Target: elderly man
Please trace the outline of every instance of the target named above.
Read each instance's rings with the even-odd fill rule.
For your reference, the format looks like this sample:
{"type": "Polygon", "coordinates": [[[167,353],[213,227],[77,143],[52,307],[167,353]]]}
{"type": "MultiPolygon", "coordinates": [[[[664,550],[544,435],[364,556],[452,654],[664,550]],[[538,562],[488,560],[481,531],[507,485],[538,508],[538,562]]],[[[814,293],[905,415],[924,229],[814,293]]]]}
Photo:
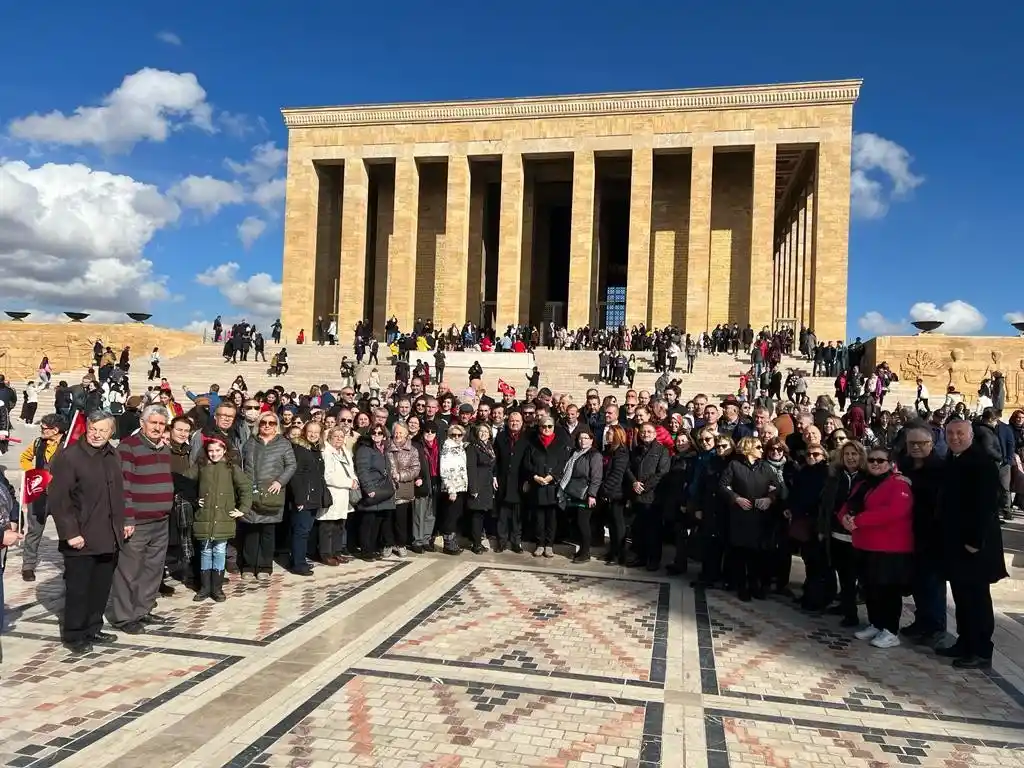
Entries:
{"type": "Polygon", "coordinates": [[[116,451],[109,442],[116,428],[112,414],[100,411],[88,415],[85,435],[55,456],[51,468],[53,478],[47,492],[47,513],[53,517],[59,537],[58,547],[64,558],[65,601],[63,621],[61,626],[62,642],[75,655],[91,653],[93,643],[110,643],[117,639],[115,635],[102,632],[104,608],[107,602],[120,550],[129,531],[125,521],[125,500],[121,464],[116,451]]]}
{"type": "Polygon", "coordinates": [[[169,534],[167,518],[173,505],[174,491],[169,448],[167,444],[166,429],[170,419],[167,409],[160,405],[149,405],[142,411],[140,432],[123,439],[118,446],[123,478],[125,513],[125,542],[118,559],[107,616],[113,626],[129,634],[143,634],[146,624],[165,624],[168,620],[153,613],[164,570],[169,534]]]}
{"type": "Polygon", "coordinates": [[[955,659],[952,664],[958,668],[987,669],[991,667],[993,650],[994,616],[990,585],[1006,577],[999,517],[1002,493],[997,465],[976,440],[971,423],[956,419],[946,425],[946,439],[949,450],[939,492],[938,520],[941,561],[949,581],[955,607],[958,638],[952,646],[936,649],[939,655],[955,659]]]}

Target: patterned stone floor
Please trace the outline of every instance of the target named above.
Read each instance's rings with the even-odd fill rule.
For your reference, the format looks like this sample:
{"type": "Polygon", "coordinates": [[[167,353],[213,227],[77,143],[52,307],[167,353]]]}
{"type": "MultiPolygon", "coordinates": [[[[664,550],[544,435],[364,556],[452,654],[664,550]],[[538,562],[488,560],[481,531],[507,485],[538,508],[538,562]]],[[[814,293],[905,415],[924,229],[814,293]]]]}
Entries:
{"type": "Polygon", "coordinates": [[[992,672],[959,672],[930,653],[908,646],[881,652],[854,638],[831,618],[810,618],[782,599],[742,603],[725,592],[693,592],[683,580],[597,565],[574,569],[564,558],[542,563],[514,554],[454,557],[432,556],[318,569],[310,580],[279,572],[268,585],[231,580],[225,604],[194,604],[184,589],[159,604],[172,623],[162,631],[127,637],[84,658],[71,658],[55,639],[63,585],[51,540],[47,540],[37,583],[21,582],[19,552],[11,550],[6,573],[8,619],[0,668],[0,764],[15,766],[302,768],[357,766],[377,768],[641,768],[707,766],[718,768],[917,765],[956,768],[991,765],[1024,768],[1024,629],[1024,590],[999,593],[1007,614],[999,617],[996,664],[992,672]]]}

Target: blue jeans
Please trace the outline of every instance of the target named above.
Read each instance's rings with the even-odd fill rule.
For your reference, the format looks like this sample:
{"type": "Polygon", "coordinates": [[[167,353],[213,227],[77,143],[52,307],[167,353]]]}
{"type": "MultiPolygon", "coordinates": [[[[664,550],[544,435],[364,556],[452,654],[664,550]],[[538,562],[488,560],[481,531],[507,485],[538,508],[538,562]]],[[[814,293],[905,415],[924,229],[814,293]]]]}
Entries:
{"type": "Polygon", "coordinates": [[[291,517],[291,562],[292,570],[303,571],[309,568],[307,558],[309,536],[315,520],[314,516],[316,509],[300,509],[293,510],[291,517]]]}
{"type": "Polygon", "coordinates": [[[922,567],[919,562],[913,585],[913,597],[915,605],[915,624],[919,624],[924,632],[945,632],[947,625],[946,600],[946,582],[934,569],[922,567]]]}
{"type": "Polygon", "coordinates": [[[223,571],[226,566],[226,561],[227,541],[204,540],[200,542],[200,570],[210,570],[223,571]]]}

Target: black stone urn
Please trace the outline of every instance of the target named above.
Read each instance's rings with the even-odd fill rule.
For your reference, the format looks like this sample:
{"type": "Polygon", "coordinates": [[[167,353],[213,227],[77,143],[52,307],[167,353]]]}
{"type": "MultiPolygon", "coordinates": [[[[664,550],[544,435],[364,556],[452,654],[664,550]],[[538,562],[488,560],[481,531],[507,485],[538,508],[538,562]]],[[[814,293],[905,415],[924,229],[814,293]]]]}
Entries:
{"type": "Polygon", "coordinates": [[[153,316],[150,313],[132,312],[128,312],[127,315],[130,319],[137,323],[146,323],[144,322],[153,316]]]}
{"type": "Polygon", "coordinates": [[[17,322],[22,322],[24,318],[28,317],[31,313],[27,311],[5,311],[5,313],[12,321],[17,322]]]}
{"type": "Polygon", "coordinates": [[[74,312],[67,311],[63,313],[72,321],[70,322],[79,323],[88,317],[90,313],[74,312]]]}
{"type": "Polygon", "coordinates": [[[945,321],[927,320],[923,321],[916,321],[911,324],[922,333],[929,333],[934,331],[943,325],[945,321]]]}

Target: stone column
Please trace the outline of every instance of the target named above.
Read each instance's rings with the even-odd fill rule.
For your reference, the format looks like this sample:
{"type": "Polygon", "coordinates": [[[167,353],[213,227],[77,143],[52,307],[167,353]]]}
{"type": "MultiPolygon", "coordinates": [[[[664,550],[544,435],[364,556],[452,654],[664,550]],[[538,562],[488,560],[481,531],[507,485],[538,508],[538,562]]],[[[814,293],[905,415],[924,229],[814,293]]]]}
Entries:
{"type": "Polygon", "coordinates": [[[339,285],[337,315],[339,338],[347,340],[356,323],[363,318],[365,302],[366,274],[368,195],[369,181],[365,162],[361,159],[349,159],[344,163],[341,238],[341,268],[339,285]]]}
{"type": "Polygon", "coordinates": [[[809,327],[813,327],[811,323],[811,300],[814,270],[814,220],[813,211],[814,203],[813,186],[809,185],[804,194],[803,218],[804,250],[804,278],[802,292],[802,315],[809,327]]]}
{"type": "Polygon", "coordinates": [[[434,271],[435,284],[434,288],[433,317],[435,328],[446,328],[455,323],[460,326],[466,321],[465,310],[468,277],[470,193],[471,185],[469,158],[464,154],[453,154],[448,161],[445,231],[443,245],[438,251],[434,271]]]}
{"type": "Polygon", "coordinates": [[[498,279],[495,329],[500,335],[507,326],[520,323],[520,298],[523,252],[523,220],[524,162],[520,153],[506,153],[502,157],[498,255],[498,279]]]}
{"type": "Polygon", "coordinates": [[[806,224],[804,216],[804,199],[802,193],[797,203],[795,215],[796,248],[797,260],[795,271],[795,292],[794,315],[800,323],[806,325],[807,319],[803,313],[806,251],[805,246],[806,224]]]}
{"type": "Polygon", "coordinates": [[[412,329],[415,320],[414,311],[416,263],[416,248],[418,225],[419,195],[419,171],[415,157],[397,157],[395,165],[395,179],[393,233],[388,256],[388,314],[396,316],[401,330],[406,333],[412,329]]]}
{"type": "Polygon", "coordinates": [[[710,237],[712,194],[713,146],[695,146],[692,151],[691,168],[689,237],[687,279],[686,332],[695,335],[707,329],[710,274],[710,237]]]}
{"type": "Polygon", "coordinates": [[[317,205],[319,191],[317,175],[312,161],[289,157],[286,184],[286,201],[284,223],[284,245],[282,279],[282,300],[281,317],[284,337],[294,338],[302,327],[307,331],[307,338],[311,338],[313,324],[316,253],[317,205]]]}
{"type": "Polygon", "coordinates": [[[748,309],[748,321],[756,333],[762,326],[771,324],[772,313],[774,254],[775,187],[776,179],[776,144],[756,144],[754,152],[753,203],[748,309]]]}
{"type": "Polygon", "coordinates": [[[811,312],[811,325],[820,339],[846,340],[848,246],[850,209],[850,189],[851,135],[842,139],[821,143],[818,148],[817,186],[815,192],[815,231],[811,312]]]}
{"type": "Polygon", "coordinates": [[[632,153],[628,247],[626,303],[625,324],[629,326],[644,324],[649,327],[651,318],[649,302],[650,291],[652,201],[653,185],[653,150],[648,147],[634,147],[632,153]]]}
{"type": "Polygon", "coordinates": [[[471,184],[468,232],[469,236],[467,268],[466,318],[476,324],[481,323],[481,308],[484,297],[486,257],[483,232],[486,185],[481,183],[475,186],[471,184]]]}
{"type": "Polygon", "coordinates": [[[389,173],[379,175],[376,185],[376,223],[374,253],[374,277],[372,309],[373,313],[372,321],[375,335],[380,338],[384,338],[384,328],[390,316],[388,300],[389,292],[388,267],[390,260],[389,256],[394,228],[394,176],[389,173]]]}
{"type": "Polygon", "coordinates": [[[595,160],[593,151],[581,151],[574,152],[568,299],[567,324],[569,328],[578,328],[590,323],[595,311],[594,280],[595,198],[595,160]]]}
{"type": "Polygon", "coordinates": [[[787,300],[787,317],[793,320],[796,316],[796,268],[798,259],[796,249],[796,224],[795,217],[790,212],[790,221],[788,227],[787,238],[788,264],[787,281],[788,285],[787,300]]]}

